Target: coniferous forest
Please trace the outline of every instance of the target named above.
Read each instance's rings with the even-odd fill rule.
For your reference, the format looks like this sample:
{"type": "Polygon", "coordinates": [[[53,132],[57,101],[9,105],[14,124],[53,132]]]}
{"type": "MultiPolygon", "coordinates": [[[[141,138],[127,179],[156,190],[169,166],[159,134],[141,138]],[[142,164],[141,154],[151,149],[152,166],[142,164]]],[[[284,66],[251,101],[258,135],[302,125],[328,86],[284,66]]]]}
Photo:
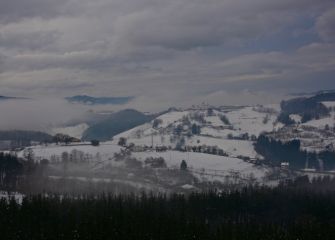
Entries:
{"type": "MultiPolygon", "coordinates": [[[[233,190],[229,189],[219,191],[214,189],[208,192],[183,194],[133,193],[113,194],[112,190],[105,194],[101,191],[91,191],[86,194],[75,192],[59,193],[55,194],[41,191],[27,191],[22,200],[7,198],[0,199],[0,239],[95,239],[205,239],[331,239],[335,239],[335,179],[328,176],[310,179],[306,175],[295,179],[282,181],[277,187],[251,186],[233,190]],[[28,194],[34,192],[33,196],[28,194]]],[[[12,192],[25,182],[29,185],[34,182],[37,175],[29,175],[33,171],[41,174],[43,166],[20,162],[17,158],[10,155],[0,154],[1,163],[0,168],[2,189],[12,192]]]]}
{"type": "Polygon", "coordinates": [[[313,187],[333,183],[327,178],[312,183],[305,179],[283,184],[274,189],[262,187],[254,188],[250,187],[239,191],[220,193],[216,192],[169,196],[144,194],[138,195],[128,195],[70,196],[37,196],[25,197],[21,203],[13,200],[0,200],[0,227],[1,239],[145,239],[267,239],[335,239],[335,192],[327,190],[322,191],[313,187]]]}

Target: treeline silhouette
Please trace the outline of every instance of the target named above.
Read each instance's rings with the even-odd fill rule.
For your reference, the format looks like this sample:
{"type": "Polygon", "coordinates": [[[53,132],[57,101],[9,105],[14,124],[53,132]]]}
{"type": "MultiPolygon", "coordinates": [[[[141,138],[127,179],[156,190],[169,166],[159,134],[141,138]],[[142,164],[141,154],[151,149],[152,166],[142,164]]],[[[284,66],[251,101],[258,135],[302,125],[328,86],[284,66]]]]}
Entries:
{"type": "Polygon", "coordinates": [[[281,107],[281,113],[278,118],[278,122],[279,121],[285,124],[294,124],[295,122],[289,118],[289,114],[296,114],[301,115],[303,123],[309,121],[313,119],[318,119],[330,115],[330,109],[325,106],[322,102],[325,101],[334,101],[335,97],[335,92],[321,92],[316,95],[311,97],[304,97],[294,98],[286,101],[282,101],[280,105],[281,107]]]}
{"type": "Polygon", "coordinates": [[[15,189],[20,176],[22,176],[22,175],[24,171],[24,165],[17,157],[10,154],[6,154],[2,152],[0,152],[0,190],[11,190],[15,189]]]}
{"type": "MultiPolygon", "coordinates": [[[[143,194],[139,195],[60,196],[50,195],[46,196],[39,195],[24,198],[21,205],[14,200],[0,200],[0,233],[1,239],[116,239],[212,239],[308,239],[335,239],[335,191],[319,191],[316,187],[324,184],[323,178],[312,183],[306,178],[301,178],[295,181],[286,182],[275,188],[260,187],[256,188],[249,187],[240,191],[224,192],[194,193],[187,196],[178,194],[172,196],[143,194]]],[[[333,180],[326,178],[327,183],[333,180]]]]}
{"type": "MultiPolygon", "coordinates": [[[[327,177],[321,177],[310,179],[306,175],[292,180],[283,181],[275,188],[249,186],[238,190],[213,191],[204,193],[194,193],[186,195],[143,194],[113,194],[113,190],[105,194],[91,192],[86,195],[60,193],[54,194],[49,192],[38,195],[27,195],[21,203],[14,199],[0,199],[0,239],[52,239],[121,239],[214,239],[315,239],[335,239],[335,178],[327,177]]],[[[43,176],[43,165],[32,165],[28,162],[22,162],[14,156],[0,153],[0,165],[1,189],[9,192],[22,187],[39,181],[47,181],[43,176]]],[[[66,185],[70,183],[59,179],[58,184],[66,185]]],[[[291,146],[292,150],[298,146],[291,146]]]]}
{"type": "Polygon", "coordinates": [[[255,144],[255,150],[260,154],[265,157],[268,162],[278,166],[282,162],[290,162],[290,167],[294,168],[299,169],[307,167],[310,168],[314,168],[318,170],[331,170],[335,169],[335,152],[326,150],[318,152],[308,152],[305,150],[301,150],[300,145],[300,140],[296,139],[290,141],[284,142],[272,138],[264,135],[260,135],[257,140],[255,144]]]}
{"type": "Polygon", "coordinates": [[[31,141],[40,142],[51,142],[52,140],[52,136],[46,133],[37,131],[33,131],[13,130],[9,130],[7,131],[0,131],[0,141],[7,140],[11,141],[15,141],[25,143],[30,143],[31,141]]]}

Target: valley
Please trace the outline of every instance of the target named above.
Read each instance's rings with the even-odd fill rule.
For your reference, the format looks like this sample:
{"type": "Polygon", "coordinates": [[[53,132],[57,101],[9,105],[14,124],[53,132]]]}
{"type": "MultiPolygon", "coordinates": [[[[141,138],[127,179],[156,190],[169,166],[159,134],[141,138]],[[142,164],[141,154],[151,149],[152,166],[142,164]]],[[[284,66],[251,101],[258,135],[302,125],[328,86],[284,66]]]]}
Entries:
{"type": "MultiPolygon", "coordinates": [[[[211,187],[222,189],[234,187],[238,188],[251,184],[273,186],[283,181],[306,175],[313,177],[331,175],[335,169],[334,146],[334,111],[335,101],[321,102],[330,114],[301,123],[302,117],[297,113],[288,115],[292,123],[288,124],[279,119],[283,112],[279,104],[247,106],[225,106],[219,107],[201,106],[184,109],[173,108],[160,114],[147,116],[134,111],[126,110],[104,118],[103,122],[109,126],[100,140],[98,135],[91,142],[86,140],[85,134],[92,127],[85,122],[72,126],[53,128],[52,133],[64,134],[55,142],[49,141],[9,152],[21,159],[38,163],[45,162],[44,174],[49,180],[56,181],[61,179],[72,182],[80,181],[83,189],[90,185],[110,185],[117,189],[131,189],[135,191],[182,192],[201,190],[211,187]],[[106,141],[109,129],[120,128],[124,129],[128,126],[128,130],[116,134],[119,130],[113,130],[115,135],[106,141]],[[121,121],[125,118],[126,125],[114,124],[108,120],[121,121]],[[183,161],[186,166],[183,171],[182,166],[183,161]]],[[[102,125],[98,122],[94,126],[102,125]]]]}

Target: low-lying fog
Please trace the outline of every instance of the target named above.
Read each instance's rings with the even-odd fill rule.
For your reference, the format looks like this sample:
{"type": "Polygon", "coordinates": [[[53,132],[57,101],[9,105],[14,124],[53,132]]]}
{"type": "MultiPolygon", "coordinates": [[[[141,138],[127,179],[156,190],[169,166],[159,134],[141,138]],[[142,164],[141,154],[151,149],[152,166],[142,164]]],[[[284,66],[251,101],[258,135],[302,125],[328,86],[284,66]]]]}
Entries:
{"type": "Polygon", "coordinates": [[[48,131],[51,127],[67,125],[69,121],[77,120],[78,123],[87,116],[89,112],[110,112],[128,108],[132,108],[144,112],[157,112],[165,110],[171,107],[188,107],[204,103],[217,106],[224,105],[243,105],[258,104],[277,103],[282,99],[284,95],[269,95],[265,93],[244,91],[238,93],[220,91],[199,96],[193,96],[181,95],[177,93],[169,92],[165,94],[153,94],[149,96],[138,96],[128,103],[121,105],[93,105],[72,104],[61,98],[46,98],[46,97],[27,99],[17,99],[0,101],[0,130],[31,130],[48,131]]]}
{"type": "Polygon", "coordinates": [[[69,120],[83,116],[86,111],[87,111],[87,107],[79,105],[72,105],[61,99],[22,99],[8,100],[0,102],[0,130],[15,130],[13,129],[21,130],[45,130],[49,126],[65,124],[69,120]]]}

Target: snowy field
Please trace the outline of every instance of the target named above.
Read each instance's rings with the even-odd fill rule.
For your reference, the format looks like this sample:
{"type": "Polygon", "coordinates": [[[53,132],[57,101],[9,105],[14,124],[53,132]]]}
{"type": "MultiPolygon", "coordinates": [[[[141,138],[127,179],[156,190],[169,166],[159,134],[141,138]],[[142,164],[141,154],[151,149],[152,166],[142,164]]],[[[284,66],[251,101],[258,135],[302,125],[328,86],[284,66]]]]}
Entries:
{"type": "MultiPolygon", "coordinates": [[[[102,159],[108,159],[113,157],[114,153],[120,152],[121,147],[110,142],[103,142],[98,146],[93,146],[88,142],[86,143],[66,145],[60,145],[52,144],[47,146],[41,145],[30,147],[33,151],[34,155],[37,160],[46,159],[50,160],[51,158],[55,156],[60,158],[63,152],[71,153],[74,150],[82,151],[84,154],[88,154],[95,157],[98,153],[102,159]]],[[[23,157],[25,151],[18,152],[18,157],[23,157]]]]}
{"type": "Polygon", "coordinates": [[[306,126],[311,126],[316,127],[320,129],[324,129],[326,126],[327,124],[329,127],[333,127],[335,123],[335,112],[332,112],[330,116],[328,117],[323,118],[319,119],[314,119],[305,123],[302,124],[306,126]]]}
{"type": "MultiPolygon", "coordinates": [[[[161,152],[151,151],[146,151],[144,152],[132,152],[131,156],[144,163],[146,158],[153,157],[155,158],[160,157],[164,158],[166,164],[169,169],[179,169],[181,161],[185,160],[192,174],[196,176],[203,174],[207,175],[207,180],[224,181],[226,176],[237,173],[242,177],[254,176],[258,180],[261,182],[267,171],[266,167],[260,167],[237,158],[220,156],[201,153],[172,151],[161,152]]],[[[52,158],[61,160],[64,152],[71,154],[74,150],[81,151],[83,154],[91,156],[92,165],[96,165],[96,167],[91,169],[95,171],[98,169],[105,168],[105,166],[121,167],[124,168],[124,164],[114,159],[114,154],[119,153],[123,148],[111,142],[102,142],[99,146],[95,147],[88,144],[72,145],[66,145],[62,146],[56,145],[43,146],[41,145],[32,147],[33,153],[37,161],[43,159],[51,160],[52,158]]],[[[249,141],[232,141],[222,139],[221,146],[225,146],[227,151],[231,151],[235,154],[244,154],[245,156],[256,155],[249,141]],[[240,151],[235,151],[235,146],[240,151]]],[[[24,156],[24,151],[18,153],[19,158],[24,156]]]]}
{"type": "Polygon", "coordinates": [[[226,115],[228,119],[235,129],[240,133],[247,133],[251,135],[259,136],[261,132],[266,132],[274,130],[274,124],[277,118],[277,115],[260,112],[255,110],[254,107],[246,107],[239,110],[228,112],[226,115]],[[264,120],[268,117],[267,121],[264,120]]]}
{"type": "Polygon", "coordinates": [[[335,101],[324,101],[326,102],[322,102],[322,104],[329,108],[334,108],[335,106],[335,101]]]}
{"type": "Polygon", "coordinates": [[[264,175],[266,173],[267,169],[263,167],[259,167],[253,164],[245,162],[242,160],[235,158],[219,156],[207,154],[190,152],[168,151],[166,152],[142,152],[134,153],[134,156],[138,159],[142,161],[149,157],[163,157],[165,160],[169,168],[174,168],[179,169],[182,160],[185,160],[189,168],[199,171],[209,172],[214,174],[228,175],[234,172],[238,172],[242,175],[249,176],[247,175],[253,174],[257,179],[261,179],[264,175]]]}
{"type": "Polygon", "coordinates": [[[177,122],[183,118],[183,117],[188,115],[189,113],[189,111],[171,111],[173,112],[169,112],[158,117],[156,118],[162,120],[161,128],[162,127],[166,127],[171,124],[173,124],[177,122]]]}
{"type": "MultiPolygon", "coordinates": [[[[175,167],[179,168],[180,163],[182,159],[189,161],[192,167],[199,169],[213,169],[223,171],[234,170],[238,171],[249,168],[252,169],[253,164],[248,163],[236,158],[213,155],[201,153],[191,152],[168,151],[164,152],[147,151],[145,152],[136,152],[131,155],[141,160],[147,157],[163,157],[169,167],[175,167]]],[[[62,153],[66,152],[70,153],[74,150],[82,151],[83,153],[93,155],[99,154],[102,161],[112,159],[115,153],[118,153],[123,148],[110,142],[104,142],[99,146],[95,147],[90,145],[78,145],[60,146],[56,145],[42,146],[42,145],[31,147],[33,151],[34,155],[37,159],[49,159],[53,156],[61,157],[62,153]]],[[[255,154],[255,153],[248,144],[244,155],[255,154]]],[[[18,157],[23,157],[24,153],[22,151],[18,153],[18,157]]],[[[248,141],[235,141],[244,145],[248,141]]],[[[230,147],[233,148],[234,144],[230,147]]]]}
{"type": "Polygon", "coordinates": [[[193,137],[187,140],[186,139],[186,144],[194,146],[200,146],[205,144],[211,146],[216,146],[222,149],[227,153],[229,154],[229,156],[235,157],[239,155],[243,156],[247,156],[251,158],[255,158],[257,155],[256,151],[254,149],[253,142],[244,140],[234,140],[215,138],[199,136],[193,136],[193,137]]]}

